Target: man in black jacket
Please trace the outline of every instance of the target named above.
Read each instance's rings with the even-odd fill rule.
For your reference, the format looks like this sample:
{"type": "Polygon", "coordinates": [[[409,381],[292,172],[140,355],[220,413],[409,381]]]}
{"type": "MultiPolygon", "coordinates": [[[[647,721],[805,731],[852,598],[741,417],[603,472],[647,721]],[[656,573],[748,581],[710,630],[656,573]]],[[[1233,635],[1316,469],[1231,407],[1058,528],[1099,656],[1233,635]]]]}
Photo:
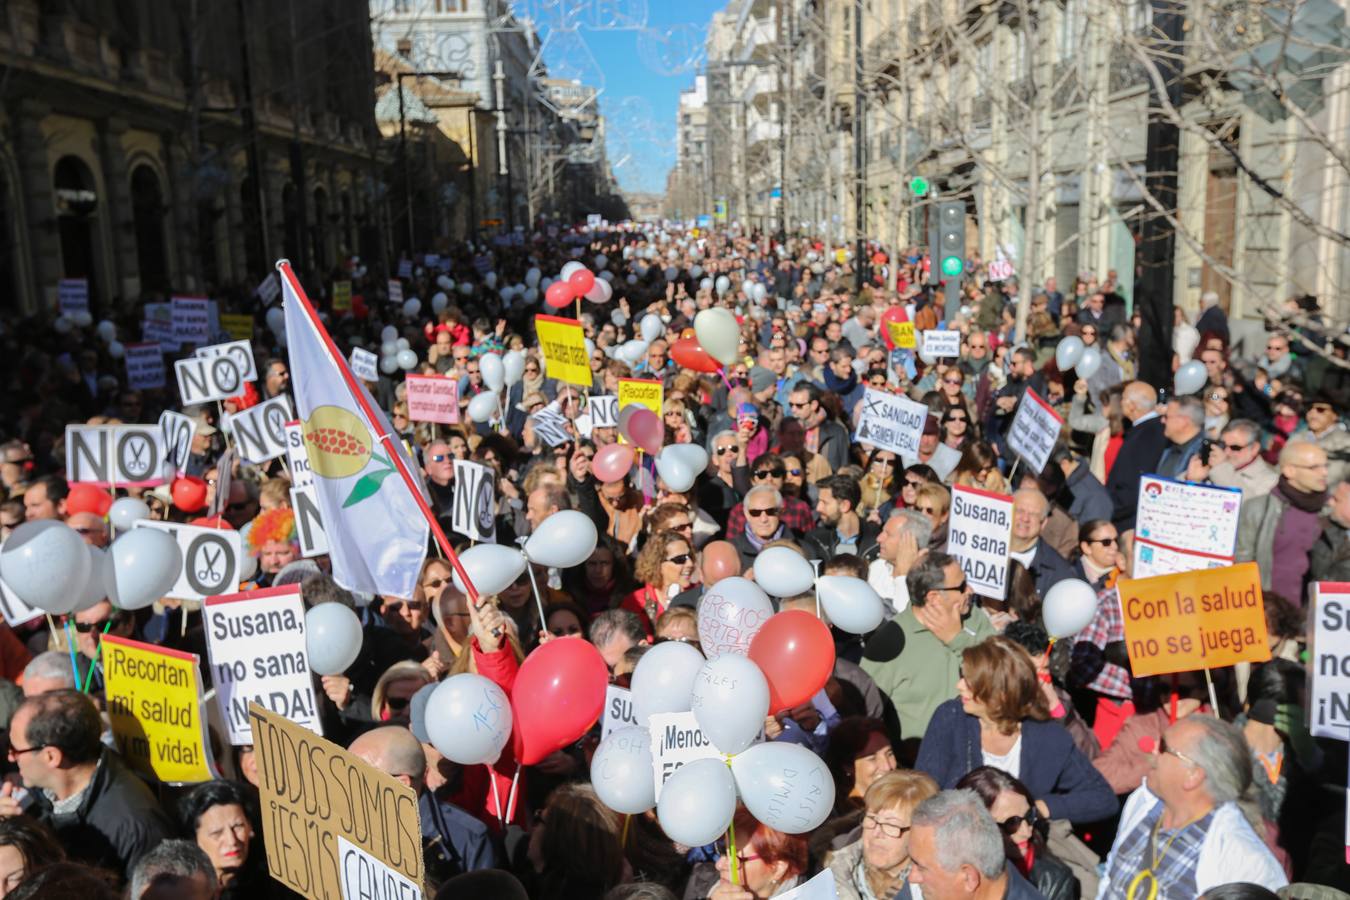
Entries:
{"type": "Polygon", "coordinates": [[[103,725],[97,709],[87,696],[68,688],[32,697],[21,704],[10,723],[10,752],[29,791],[26,810],[10,796],[0,796],[0,816],[27,812],[51,827],[73,859],[127,874],[143,854],[173,834],[173,827],[149,787],[126,767],[118,754],[104,747],[100,741],[103,725]]]}
{"type": "Polygon", "coordinates": [[[821,525],[806,534],[803,548],[809,559],[827,560],[840,553],[850,553],[864,558],[876,545],[880,526],[862,519],[855,511],[861,501],[861,490],[857,480],[847,475],[834,475],[817,483],[818,494],[816,512],[821,525]]]}
{"type": "Polygon", "coordinates": [[[1126,385],[1122,393],[1121,406],[1122,414],[1132,423],[1126,433],[1108,477],[1107,486],[1113,506],[1113,522],[1121,532],[1134,529],[1136,515],[1140,476],[1154,471],[1168,442],[1164,432],[1164,423],[1157,411],[1157,393],[1153,387],[1142,381],[1134,381],[1126,385]]]}

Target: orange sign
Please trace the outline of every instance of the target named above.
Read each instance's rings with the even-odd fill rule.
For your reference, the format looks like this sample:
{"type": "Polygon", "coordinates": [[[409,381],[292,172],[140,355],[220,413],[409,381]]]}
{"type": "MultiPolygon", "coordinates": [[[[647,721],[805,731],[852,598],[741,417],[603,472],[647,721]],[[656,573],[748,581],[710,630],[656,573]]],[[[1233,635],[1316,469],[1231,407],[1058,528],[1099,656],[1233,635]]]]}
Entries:
{"type": "Polygon", "coordinates": [[[1240,662],[1261,662],[1271,659],[1258,566],[1254,562],[1142,579],[1120,579],[1117,584],[1123,617],[1126,641],[1133,674],[1139,677],[1228,666],[1240,662]]]}

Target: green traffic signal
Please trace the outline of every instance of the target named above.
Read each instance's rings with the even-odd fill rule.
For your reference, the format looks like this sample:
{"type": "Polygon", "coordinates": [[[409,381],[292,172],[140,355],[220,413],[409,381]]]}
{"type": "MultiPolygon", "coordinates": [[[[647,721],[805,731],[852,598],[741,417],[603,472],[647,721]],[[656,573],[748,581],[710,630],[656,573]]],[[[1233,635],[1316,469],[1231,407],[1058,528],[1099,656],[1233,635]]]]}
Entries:
{"type": "Polygon", "coordinates": [[[942,258],[940,266],[940,269],[943,274],[949,276],[957,276],[963,273],[964,267],[963,261],[960,256],[950,255],[942,258]]]}
{"type": "Polygon", "coordinates": [[[921,176],[914,176],[909,183],[909,188],[914,195],[920,197],[926,195],[929,189],[929,184],[925,178],[921,176]]]}

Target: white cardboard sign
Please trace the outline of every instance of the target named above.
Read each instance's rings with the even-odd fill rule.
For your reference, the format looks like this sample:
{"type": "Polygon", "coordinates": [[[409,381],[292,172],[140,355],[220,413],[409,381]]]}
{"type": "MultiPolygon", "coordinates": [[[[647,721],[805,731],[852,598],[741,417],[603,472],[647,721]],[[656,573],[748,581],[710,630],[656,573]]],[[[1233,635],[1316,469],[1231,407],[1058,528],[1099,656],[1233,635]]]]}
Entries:
{"type": "Polygon", "coordinates": [[[213,334],[210,300],[204,297],[176,297],[171,297],[173,337],[177,342],[204,345],[209,343],[213,334]]]}
{"type": "Polygon", "coordinates": [[[210,358],[194,357],[174,361],[175,373],[181,400],[183,406],[193,406],[234,397],[243,393],[244,377],[235,361],[229,355],[210,358]]]}
{"type": "Polygon", "coordinates": [[[961,338],[961,332],[954,330],[934,330],[923,331],[923,340],[921,353],[926,356],[937,358],[956,358],[960,356],[961,338]]]}
{"type": "Polygon", "coordinates": [[[151,487],[165,482],[165,462],[164,437],[159,425],[93,426],[67,425],[65,434],[66,476],[69,483],[87,483],[102,487],[151,487]]]}
{"type": "Polygon", "coordinates": [[[295,512],[297,531],[303,558],[310,558],[328,554],[330,548],[317,495],[317,489],[312,482],[302,487],[293,487],[290,492],[292,507],[295,512]]]}
{"type": "Polygon", "coordinates": [[[247,708],[251,701],[321,735],[322,727],[308,662],[305,629],[305,611],[298,583],[206,599],[203,608],[212,679],[223,721],[228,725],[230,743],[237,746],[254,742],[247,708]]]}
{"type": "Polygon", "coordinates": [[[369,382],[375,382],[379,381],[378,358],[375,353],[355,346],[351,351],[349,363],[353,373],[357,378],[369,382]]]}
{"type": "Polygon", "coordinates": [[[424,896],[422,887],[339,833],[337,837],[338,850],[339,882],[342,900],[373,900],[377,898],[389,898],[393,900],[415,900],[424,896]]]}
{"type": "Polygon", "coordinates": [[[1043,471],[1064,423],[1058,413],[1029,386],[1024,393],[1008,433],[1008,446],[1031,466],[1036,475],[1043,471]]]}
{"type": "Polygon", "coordinates": [[[250,464],[261,464],[286,453],[288,449],[286,426],[292,418],[291,404],[287,396],[283,394],[226,417],[226,426],[233,437],[242,459],[250,464]]]}
{"type": "Polygon", "coordinates": [[[952,505],[949,522],[948,552],[958,560],[972,590],[977,594],[1001,601],[1007,597],[1008,555],[1013,516],[1012,497],[971,487],[956,485],[952,489],[952,505]]]}
{"type": "Polygon", "coordinates": [[[1311,734],[1315,737],[1325,737],[1345,741],[1350,740],[1350,583],[1323,582],[1313,585],[1313,641],[1309,649],[1312,656],[1312,679],[1309,715],[1311,734]]]}
{"type": "Polygon", "coordinates": [[[606,690],[605,704],[602,717],[601,734],[602,741],[617,729],[639,725],[635,711],[631,691],[615,685],[609,685],[606,690]]]}
{"type": "Polygon", "coordinates": [[[1173,480],[1145,474],[1140,480],[1133,558],[1133,576],[1139,578],[1234,565],[1236,544],[1242,496],[1240,490],[1173,480]]]}
{"type": "Polygon", "coordinates": [[[88,278],[69,278],[59,280],[57,289],[58,301],[58,309],[61,316],[70,316],[83,312],[89,312],[89,295],[88,278]]]}
{"type": "Polygon", "coordinates": [[[239,533],[232,529],[219,529],[140,519],[134,526],[138,528],[154,528],[169,533],[178,543],[183,559],[182,568],[175,584],[166,595],[172,598],[198,600],[213,596],[236,593],[238,588],[242,547],[239,533]]]}
{"type": "Polygon", "coordinates": [[[257,380],[256,360],[251,347],[251,340],[237,340],[200,348],[194,353],[198,357],[212,359],[222,356],[226,356],[233,360],[242,374],[242,379],[248,383],[257,380]]]}
{"type": "Polygon", "coordinates": [[[588,411],[590,415],[592,428],[601,427],[617,427],[618,421],[618,400],[616,395],[602,395],[589,398],[588,411]]]}
{"type": "Polygon", "coordinates": [[[0,614],[11,627],[17,627],[44,616],[42,611],[30,606],[17,596],[9,586],[0,579],[0,614]]]}
{"type": "Polygon", "coordinates": [[[313,484],[314,476],[304,439],[302,423],[298,420],[285,423],[288,461],[292,485],[296,487],[306,487],[313,484]]]}
{"type": "Polygon", "coordinates": [[[183,475],[190,459],[197,424],[194,419],[179,412],[166,410],[162,412],[158,423],[162,437],[166,470],[171,467],[176,475],[183,475]]]}
{"type": "Polygon", "coordinates": [[[161,347],[158,343],[144,342],[124,345],[124,359],[127,377],[127,387],[132,390],[152,390],[166,387],[166,371],[161,347]]]}
{"type": "Polygon", "coordinates": [[[859,422],[856,439],[882,449],[888,450],[904,457],[917,457],[919,450],[919,443],[929,411],[927,406],[913,401],[905,397],[867,388],[862,400],[863,412],[859,422]]]}
{"type": "Polygon", "coordinates": [[[495,470],[488,466],[461,460],[453,460],[455,488],[454,486],[452,530],[475,541],[484,542],[495,542],[495,517],[496,513],[495,470]]]}
{"type": "Polygon", "coordinates": [[[649,718],[656,795],[658,799],[664,782],[681,766],[700,759],[717,758],[721,756],[698,726],[692,711],[652,714],[649,718]]]}

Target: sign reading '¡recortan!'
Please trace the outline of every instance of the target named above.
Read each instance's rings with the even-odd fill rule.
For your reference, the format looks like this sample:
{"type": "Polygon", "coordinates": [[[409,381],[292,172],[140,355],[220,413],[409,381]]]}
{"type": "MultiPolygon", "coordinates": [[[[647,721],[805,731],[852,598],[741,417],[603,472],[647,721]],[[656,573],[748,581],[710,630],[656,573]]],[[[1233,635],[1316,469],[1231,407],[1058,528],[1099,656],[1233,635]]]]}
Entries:
{"type": "Polygon", "coordinates": [[[544,358],[549,377],[588,389],[593,385],[593,379],[582,326],[576,321],[548,315],[535,315],[536,332],[544,358]]]}
{"type": "Polygon", "coordinates": [[[344,841],[413,883],[420,884],[423,874],[423,851],[417,794],[411,787],[378,770],[350,752],[255,703],[248,708],[259,774],[259,794],[269,874],[309,900],[337,900],[344,897],[342,885],[365,881],[344,870],[344,841]]]}
{"type": "Polygon", "coordinates": [[[1233,566],[1139,579],[1119,579],[1117,586],[1123,617],[1126,644],[1134,676],[1147,676],[1229,666],[1241,662],[1263,662],[1271,659],[1258,566],[1253,562],[1233,566]]]}

